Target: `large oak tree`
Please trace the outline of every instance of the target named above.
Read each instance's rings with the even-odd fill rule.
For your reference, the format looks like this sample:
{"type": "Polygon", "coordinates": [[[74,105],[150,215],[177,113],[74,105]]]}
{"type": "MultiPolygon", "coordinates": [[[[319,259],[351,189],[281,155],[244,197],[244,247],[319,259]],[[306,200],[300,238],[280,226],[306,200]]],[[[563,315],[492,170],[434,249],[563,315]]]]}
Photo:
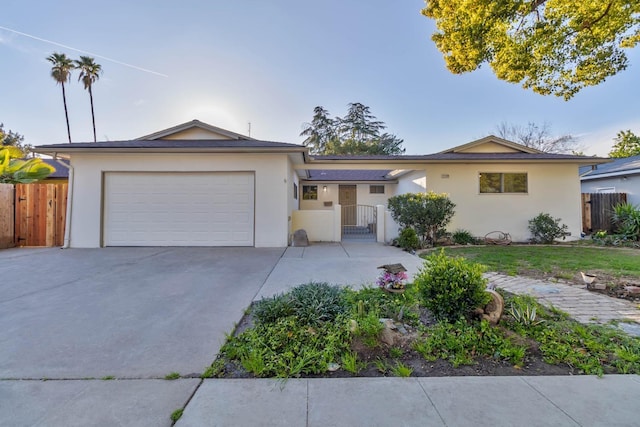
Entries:
{"type": "Polygon", "coordinates": [[[628,60],[624,50],[636,46],[640,40],[640,0],[426,0],[426,7],[422,10],[422,14],[435,20],[437,29],[432,38],[444,56],[447,68],[454,73],[459,74],[476,70],[484,64],[489,64],[498,78],[513,83],[521,83],[523,87],[545,95],[552,94],[569,99],[584,87],[598,84],[628,67],[628,60]]]}

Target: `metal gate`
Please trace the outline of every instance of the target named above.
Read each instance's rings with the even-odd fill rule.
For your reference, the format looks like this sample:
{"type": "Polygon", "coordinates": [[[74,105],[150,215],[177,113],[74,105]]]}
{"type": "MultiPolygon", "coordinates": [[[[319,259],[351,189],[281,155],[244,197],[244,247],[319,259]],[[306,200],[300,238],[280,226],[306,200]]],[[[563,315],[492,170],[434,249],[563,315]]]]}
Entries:
{"type": "Polygon", "coordinates": [[[377,233],[377,212],[375,206],[363,205],[348,205],[342,207],[342,240],[371,240],[376,241],[377,233]]]}

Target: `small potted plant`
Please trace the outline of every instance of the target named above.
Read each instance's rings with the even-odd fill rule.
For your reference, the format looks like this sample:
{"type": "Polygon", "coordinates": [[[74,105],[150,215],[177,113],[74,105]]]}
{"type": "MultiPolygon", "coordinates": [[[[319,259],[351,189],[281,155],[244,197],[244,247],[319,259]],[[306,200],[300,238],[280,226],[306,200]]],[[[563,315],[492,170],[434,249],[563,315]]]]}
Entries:
{"type": "Polygon", "coordinates": [[[406,269],[400,264],[394,264],[390,265],[386,265],[379,267],[385,270],[380,275],[376,283],[379,287],[385,291],[395,293],[402,293],[405,289],[405,282],[408,277],[406,273],[406,269]]]}

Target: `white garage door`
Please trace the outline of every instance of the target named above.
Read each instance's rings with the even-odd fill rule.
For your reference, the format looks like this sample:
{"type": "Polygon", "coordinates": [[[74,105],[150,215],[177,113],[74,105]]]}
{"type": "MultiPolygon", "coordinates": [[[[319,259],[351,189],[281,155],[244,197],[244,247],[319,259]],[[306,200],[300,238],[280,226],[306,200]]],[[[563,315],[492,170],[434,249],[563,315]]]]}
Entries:
{"type": "Polygon", "coordinates": [[[254,246],[254,173],[132,173],[110,172],[105,174],[104,229],[104,246],[254,246]]]}

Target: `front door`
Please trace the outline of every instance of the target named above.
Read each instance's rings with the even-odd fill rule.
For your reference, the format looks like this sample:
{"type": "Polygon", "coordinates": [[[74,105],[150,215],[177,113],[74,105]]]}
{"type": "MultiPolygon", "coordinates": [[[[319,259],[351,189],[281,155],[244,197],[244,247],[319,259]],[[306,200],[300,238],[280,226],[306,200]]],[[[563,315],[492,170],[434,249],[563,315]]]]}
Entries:
{"type": "Polygon", "coordinates": [[[356,185],[339,185],[339,198],[338,202],[342,207],[342,226],[349,225],[353,226],[357,225],[356,217],[357,203],[357,194],[356,185]]]}

